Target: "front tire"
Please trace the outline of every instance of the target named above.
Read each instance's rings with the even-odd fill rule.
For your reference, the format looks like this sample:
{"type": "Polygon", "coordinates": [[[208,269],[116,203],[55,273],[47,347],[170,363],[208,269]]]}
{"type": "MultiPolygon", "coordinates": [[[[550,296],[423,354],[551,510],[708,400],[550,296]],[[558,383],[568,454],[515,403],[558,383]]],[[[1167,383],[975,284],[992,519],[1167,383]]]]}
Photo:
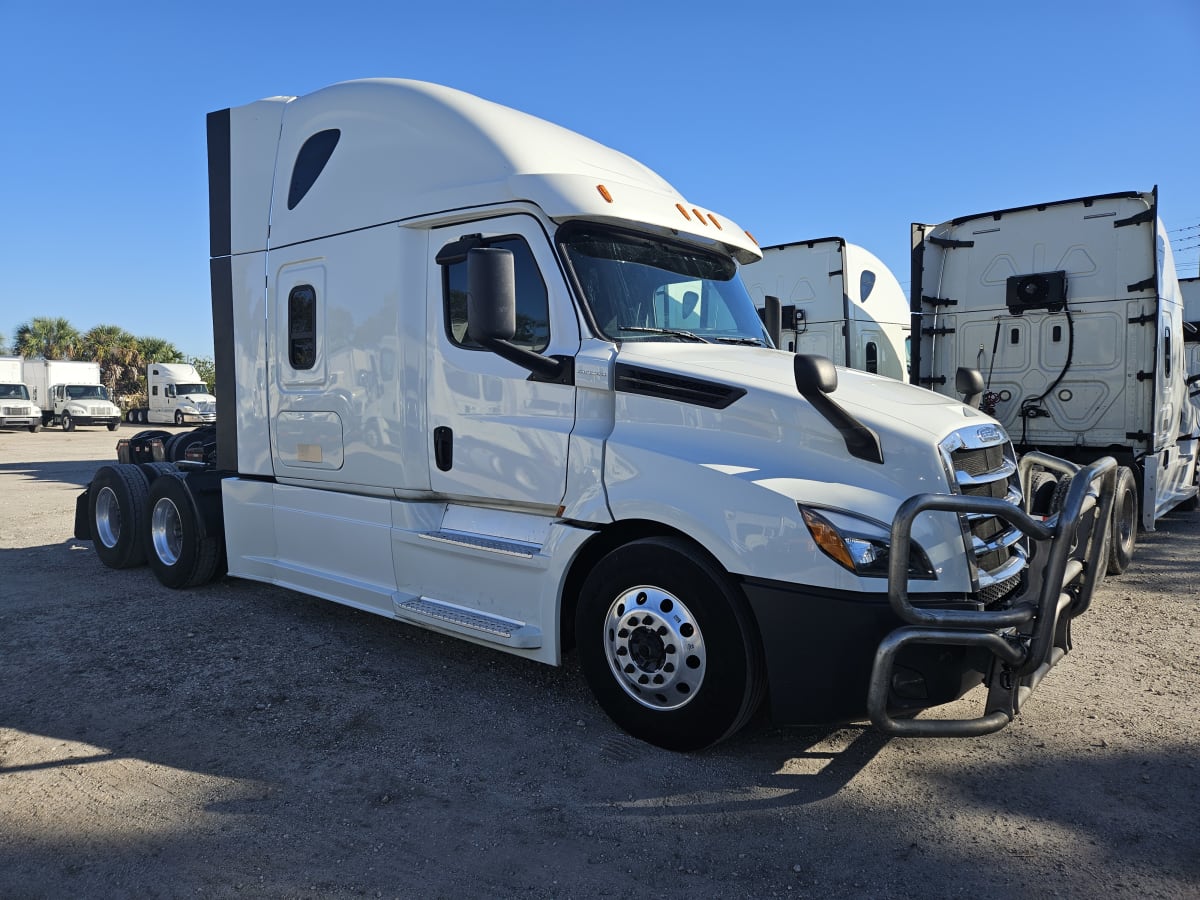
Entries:
{"type": "Polygon", "coordinates": [[[657,537],[639,540],[612,551],[598,563],[583,583],[576,620],[576,636],[582,670],[597,701],[618,726],[637,738],[667,749],[681,751],[699,750],[734,734],[750,719],[763,697],[765,682],[760,642],[742,591],[718,565],[680,538],[657,537]]]}
{"type": "Polygon", "coordinates": [[[177,410],[174,417],[175,422],[176,426],[183,426],[185,423],[184,417],[181,411],[177,410]]]}
{"type": "Polygon", "coordinates": [[[33,433],[37,433],[41,431],[43,426],[40,422],[39,423],[35,423],[28,426],[29,432],[33,433]]]}
{"type": "Polygon", "coordinates": [[[61,418],[61,426],[64,432],[70,432],[74,430],[76,426],[74,421],[70,414],[64,412],[61,418]]]}
{"type": "Polygon", "coordinates": [[[119,422],[108,423],[107,427],[110,432],[116,431],[119,428],[120,424],[119,422]]]}
{"type": "Polygon", "coordinates": [[[144,552],[151,569],[164,586],[177,589],[194,587],[209,582],[216,572],[220,558],[221,542],[215,537],[202,535],[195,501],[182,476],[172,472],[163,472],[149,487],[149,513],[144,530],[144,552]]]}
{"type": "Polygon", "coordinates": [[[1135,550],[1139,516],[1139,502],[1137,484],[1133,471],[1127,467],[1120,467],[1117,473],[1112,522],[1110,528],[1109,555],[1107,565],[1107,573],[1111,575],[1121,575],[1131,563],[1135,550]]]}
{"type": "Polygon", "coordinates": [[[89,486],[88,495],[89,530],[97,554],[103,564],[111,568],[120,569],[140,565],[145,559],[141,538],[146,517],[149,480],[136,465],[121,464],[100,467],[89,486]]]}

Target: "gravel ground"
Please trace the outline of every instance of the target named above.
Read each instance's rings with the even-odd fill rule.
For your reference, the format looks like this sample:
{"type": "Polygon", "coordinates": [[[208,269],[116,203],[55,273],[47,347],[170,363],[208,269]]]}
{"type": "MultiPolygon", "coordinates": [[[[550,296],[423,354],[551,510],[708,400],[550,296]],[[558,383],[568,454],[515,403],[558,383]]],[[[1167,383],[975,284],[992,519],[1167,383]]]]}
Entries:
{"type": "MultiPolygon", "coordinates": [[[[616,731],[590,698],[573,657],[556,670],[285,590],[229,579],[186,593],[161,588],[147,569],[109,571],[72,532],[75,497],[99,465],[114,458],[115,435],[101,429],[0,434],[0,897],[860,897],[1200,897],[1200,514],[1174,514],[1141,539],[1133,567],[1101,585],[1091,611],[1075,625],[1076,650],[1043,684],[1016,723],[995,736],[960,740],[886,739],[862,724],[833,729],[777,729],[761,722],[706,753],[682,755],[659,750],[616,731]]],[[[978,691],[947,710],[961,716],[980,701],[978,691]]]]}

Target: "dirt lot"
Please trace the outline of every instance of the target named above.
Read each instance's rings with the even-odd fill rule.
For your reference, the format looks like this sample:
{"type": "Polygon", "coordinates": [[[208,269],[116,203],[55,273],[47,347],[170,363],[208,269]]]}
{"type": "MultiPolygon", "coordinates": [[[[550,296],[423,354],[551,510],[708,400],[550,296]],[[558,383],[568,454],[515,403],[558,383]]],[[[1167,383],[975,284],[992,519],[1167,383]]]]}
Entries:
{"type": "Polygon", "coordinates": [[[1177,514],[1142,538],[1133,568],[1102,586],[1090,613],[1076,624],[1076,651],[1048,678],[1015,725],[991,737],[954,741],[883,738],[866,727],[779,730],[760,723],[707,753],[680,756],[637,742],[616,730],[591,700],[572,657],[562,670],[544,667],[292,592],[229,579],[188,593],[164,590],[145,568],[120,572],[101,567],[89,544],[71,539],[75,497],[99,464],[112,459],[116,436],[102,429],[0,435],[0,897],[512,897],[1199,897],[1200,872],[1200,514],[1177,514]]]}

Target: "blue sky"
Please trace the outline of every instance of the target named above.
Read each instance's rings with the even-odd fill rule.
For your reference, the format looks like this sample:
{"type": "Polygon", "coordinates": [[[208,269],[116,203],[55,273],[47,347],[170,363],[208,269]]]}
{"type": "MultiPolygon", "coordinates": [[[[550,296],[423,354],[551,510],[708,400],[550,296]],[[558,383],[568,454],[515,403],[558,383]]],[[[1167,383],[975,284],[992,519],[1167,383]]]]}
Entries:
{"type": "Polygon", "coordinates": [[[1196,275],[1200,252],[1200,4],[1197,0],[964,2],[955,4],[762,2],[733,4],[608,0],[602,4],[561,2],[225,2],[0,2],[0,116],[0,336],[9,344],[17,326],[35,316],[65,316],[81,330],[105,322],[172,341],[189,355],[213,355],[209,305],[205,114],[268,96],[304,94],[336,81],[362,77],[407,77],[443,83],[546,118],[628,153],[658,171],[690,200],[732,218],[766,245],[838,234],[873,251],[908,285],[909,223],[1092,194],[1160,187],[1160,213],[1172,234],[1182,275],[1196,275]]]}

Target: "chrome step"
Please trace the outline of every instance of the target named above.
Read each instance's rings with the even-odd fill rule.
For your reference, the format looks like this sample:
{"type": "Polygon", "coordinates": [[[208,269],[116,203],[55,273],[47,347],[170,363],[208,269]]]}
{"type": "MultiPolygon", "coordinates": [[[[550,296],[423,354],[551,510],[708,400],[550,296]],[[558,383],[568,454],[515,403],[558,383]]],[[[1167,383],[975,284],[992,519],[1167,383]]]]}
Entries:
{"type": "Polygon", "coordinates": [[[427,597],[417,597],[404,601],[394,601],[394,609],[397,617],[415,624],[438,627],[442,629],[515,648],[536,648],[542,645],[541,630],[534,626],[427,597]]]}
{"type": "Polygon", "coordinates": [[[539,553],[541,548],[536,544],[484,535],[448,530],[424,532],[418,534],[421,538],[500,554],[524,558],[531,558],[539,553]]]}

